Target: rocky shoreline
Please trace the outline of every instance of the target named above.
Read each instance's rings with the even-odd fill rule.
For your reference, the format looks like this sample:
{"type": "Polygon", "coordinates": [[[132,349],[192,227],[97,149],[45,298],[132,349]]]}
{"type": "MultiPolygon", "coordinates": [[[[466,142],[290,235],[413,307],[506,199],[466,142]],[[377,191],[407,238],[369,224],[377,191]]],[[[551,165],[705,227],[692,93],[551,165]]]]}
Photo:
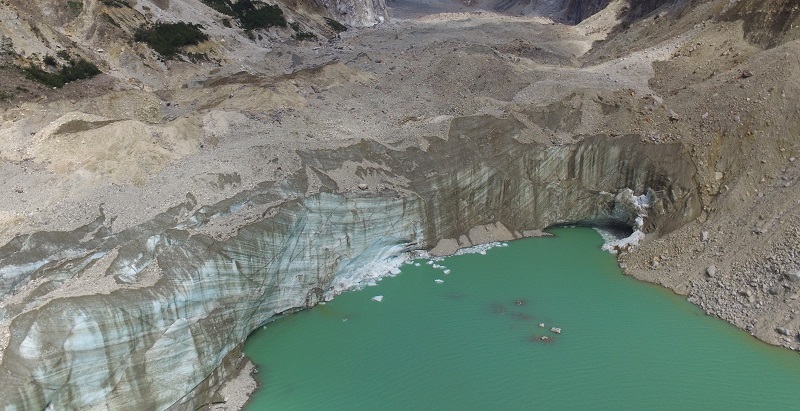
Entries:
{"type": "Polygon", "coordinates": [[[221,397],[220,403],[211,404],[207,409],[211,411],[234,411],[243,409],[245,407],[253,393],[258,389],[258,384],[254,376],[258,372],[254,365],[249,360],[245,360],[245,365],[239,371],[237,375],[223,383],[218,392],[221,397]]]}

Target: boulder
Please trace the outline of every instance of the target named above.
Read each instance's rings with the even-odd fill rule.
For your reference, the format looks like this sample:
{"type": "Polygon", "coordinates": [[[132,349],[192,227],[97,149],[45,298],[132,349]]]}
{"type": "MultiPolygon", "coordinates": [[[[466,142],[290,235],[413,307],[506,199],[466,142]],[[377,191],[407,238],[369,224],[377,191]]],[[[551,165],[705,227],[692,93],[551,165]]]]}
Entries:
{"type": "Polygon", "coordinates": [[[800,270],[793,270],[784,274],[784,277],[790,281],[795,282],[796,282],[800,281],[800,270]]]}

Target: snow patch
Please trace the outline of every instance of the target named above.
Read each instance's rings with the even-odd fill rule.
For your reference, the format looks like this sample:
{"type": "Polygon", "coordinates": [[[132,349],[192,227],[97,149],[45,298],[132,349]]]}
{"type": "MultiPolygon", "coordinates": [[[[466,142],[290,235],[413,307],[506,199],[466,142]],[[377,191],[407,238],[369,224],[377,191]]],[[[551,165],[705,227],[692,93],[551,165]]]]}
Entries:
{"type": "Polygon", "coordinates": [[[640,230],[636,230],[628,237],[621,239],[605,243],[601,248],[614,254],[617,254],[622,251],[625,251],[638,246],[641,240],[645,239],[645,233],[640,230]]]}
{"type": "MultiPolygon", "coordinates": [[[[644,225],[644,219],[652,205],[653,192],[650,190],[645,194],[634,196],[632,190],[628,189],[624,189],[618,195],[616,200],[619,205],[624,202],[629,204],[637,214],[634,220],[633,232],[630,236],[623,238],[617,238],[609,240],[602,230],[598,230],[606,242],[601,248],[614,254],[629,250],[638,246],[640,242],[644,239],[646,235],[642,230],[644,225]]],[[[611,233],[606,231],[606,235],[611,233]]]]}

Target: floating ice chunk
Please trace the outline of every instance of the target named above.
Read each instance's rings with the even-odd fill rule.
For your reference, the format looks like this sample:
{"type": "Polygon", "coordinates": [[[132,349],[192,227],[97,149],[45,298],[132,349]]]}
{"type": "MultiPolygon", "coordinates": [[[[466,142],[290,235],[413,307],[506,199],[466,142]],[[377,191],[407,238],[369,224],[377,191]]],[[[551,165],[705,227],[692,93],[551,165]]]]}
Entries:
{"type": "Polygon", "coordinates": [[[539,327],[541,328],[545,328],[545,324],[543,323],[539,323],[539,327]]]}
{"type": "Polygon", "coordinates": [[[434,281],[438,284],[440,284],[444,282],[443,280],[439,279],[435,279],[434,281]]]}
{"type": "Polygon", "coordinates": [[[451,272],[451,270],[450,269],[446,269],[442,272],[445,274],[450,274],[451,272]]]}
{"type": "Polygon", "coordinates": [[[413,264],[417,267],[421,266],[421,264],[417,262],[418,263],[413,264]]]}
{"type": "Polygon", "coordinates": [[[433,264],[432,267],[432,268],[437,269],[439,269],[443,267],[443,266],[437,264],[433,264]]]}
{"type": "Polygon", "coordinates": [[[434,263],[434,261],[432,260],[430,260],[425,263],[429,265],[435,264],[434,263]]]}
{"type": "Polygon", "coordinates": [[[383,296],[381,295],[377,295],[379,296],[374,296],[372,299],[373,301],[380,302],[383,300],[383,296]]]}

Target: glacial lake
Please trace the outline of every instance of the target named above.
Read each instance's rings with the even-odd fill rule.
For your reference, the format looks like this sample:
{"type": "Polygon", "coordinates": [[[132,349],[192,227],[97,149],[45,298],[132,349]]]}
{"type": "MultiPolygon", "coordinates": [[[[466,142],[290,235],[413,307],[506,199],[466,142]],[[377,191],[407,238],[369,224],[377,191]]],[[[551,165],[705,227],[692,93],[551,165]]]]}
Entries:
{"type": "Polygon", "coordinates": [[[458,255],[436,262],[437,268],[423,260],[402,266],[400,274],[371,287],[337,296],[332,302],[279,319],[258,330],[246,341],[245,352],[258,366],[261,385],[246,410],[475,410],[508,409],[718,410],[797,409],[800,384],[800,355],[767,345],[728,324],[707,315],[671,291],[624,276],[612,255],[600,249],[603,240],[594,230],[583,228],[552,229],[553,237],[518,240],[479,254],[458,255]],[[560,335],[550,331],[551,327],[561,328],[560,335]]]}

